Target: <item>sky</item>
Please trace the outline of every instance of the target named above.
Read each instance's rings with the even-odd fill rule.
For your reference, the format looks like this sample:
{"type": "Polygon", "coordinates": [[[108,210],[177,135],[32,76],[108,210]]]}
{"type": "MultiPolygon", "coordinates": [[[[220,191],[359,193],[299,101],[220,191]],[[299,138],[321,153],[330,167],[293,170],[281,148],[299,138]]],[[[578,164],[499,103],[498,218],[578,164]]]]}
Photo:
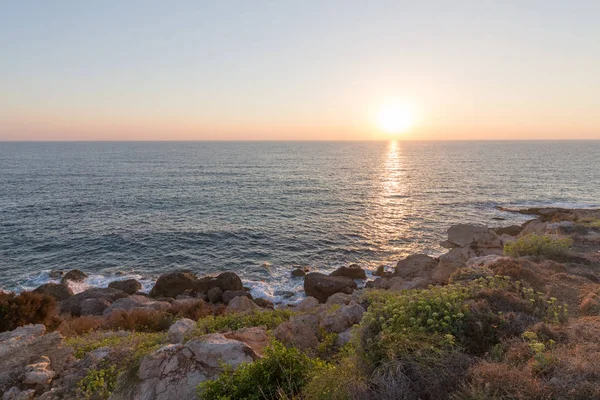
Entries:
{"type": "Polygon", "coordinates": [[[288,0],[65,1],[0,1],[0,140],[365,140],[390,138],[376,124],[378,109],[400,102],[411,110],[415,123],[397,138],[411,140],[520,139],[600,139],[600,1],[527,1],[466,1],[288,0]]]}

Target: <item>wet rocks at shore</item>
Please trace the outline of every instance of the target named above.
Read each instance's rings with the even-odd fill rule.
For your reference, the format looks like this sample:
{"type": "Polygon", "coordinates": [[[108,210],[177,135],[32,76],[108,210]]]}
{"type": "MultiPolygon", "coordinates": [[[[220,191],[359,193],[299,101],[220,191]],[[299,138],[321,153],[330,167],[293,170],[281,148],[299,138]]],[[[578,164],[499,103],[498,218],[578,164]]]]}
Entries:
{"type": "Polygon", "coordinates": [[[304,282],[304,289],[307,296],[311,296],[315,298],[320,302],[323,303],[332,295],[339,292],[349,294],[353,292],[357,287],[356,282],[351,278],[340,276],[329,276],[321,273],[313,272],[306,275],[304,282]]]}

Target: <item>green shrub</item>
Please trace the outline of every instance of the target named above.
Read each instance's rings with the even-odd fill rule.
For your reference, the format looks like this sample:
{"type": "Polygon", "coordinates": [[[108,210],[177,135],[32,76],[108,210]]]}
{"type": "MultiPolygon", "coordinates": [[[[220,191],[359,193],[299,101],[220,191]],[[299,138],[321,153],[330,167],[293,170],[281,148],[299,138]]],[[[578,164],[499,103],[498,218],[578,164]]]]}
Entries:
{"type": "Polygon", "coordinates": [[[505,244],[504,249],[505,256],[506,255],[514,257],[527,256],[536,256],[549,258],[559,256],[565,254],[569,250],[573,243],[573,240],[569,238],[558,238],[546,235],[527,234],[513,242],[505,244]]]}
{"type": "Polygon", "coordinates": [[[116,365],[112,365],[101,369],[90,369],[84,378],[77,383],[77,397],[80,399],[90,399],[97,398],[108,399],[113,392],[117,385],[118,377],[123,371],[118,369],[116,365]]]}
{"type": "Polygon", "coordinates": [[[329,363],[324,365],[314,372],[302,391],[302,398],[305,400],[348,400],[352,397],[352,393],[361,389],[366,386],[367,380],[362,374],[358,367],[359,363],[355,356],[352,355],[341,358],[337,363],[329,363]]]}
{"type": "Polygon", "coordinates": [[[17,296],[14,292],[7,293],[0,292],[0,332],[13,330],[21,326],[28,324],[43,324],[49,327],[55,327],[58,323],[56,300],[52,297],[36,293],[28,292],[23,292],[17,296]]]}
{"type": "Polygon", "coordinates": [[[268,329],[273,329],[290,318],[294,313],[290,310],[279,309],[275,310],[256,311],[248,314],[240,313],[228,315],[214,316],[208,316],[197,321],[197,325],[196,334],[200,335],[219,332],[236,330],[249,327],[263,326],[268,329]]]}
{"type": "Polygon", "coordinates": [[[166,336],[164,333],[119,332],[115,333],[92,333],[87,335],[72,337],[65,339],[65,344],[74,349],[74,356],[79,359],[83,358],[90,352],[103,347],[109,347],[113,349],[130,350],[132,355],[138,358],[143,355],[158,347],[163,343],[166,336]]]}
{"type": "Polygon", "coordinates": [[[278,342],[274,342],[265,349],[264,357],[251,363],[242,365],[235,371],[230,368],[226,368],[222,375],[215,380],[201,383],[198,388],[198,396],[204,400],[249,400],[289,398],[299,395],[302,389],[314,371],[325,367],[324,363],[317,359],[312,359],[294,347],[288,348],[278,342]]]}

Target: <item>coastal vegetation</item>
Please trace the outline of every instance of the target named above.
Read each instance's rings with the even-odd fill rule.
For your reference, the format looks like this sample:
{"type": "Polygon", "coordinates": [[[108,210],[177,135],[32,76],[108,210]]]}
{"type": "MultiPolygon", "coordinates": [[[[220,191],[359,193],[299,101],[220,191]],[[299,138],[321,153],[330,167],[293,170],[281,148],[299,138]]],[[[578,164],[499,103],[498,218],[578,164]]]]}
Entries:
{"type": "MultiPolygon", "coordinates": [[[[297,305],[275,307],[265,299],[253,299],[235,274],[225,273],[213,278],[198,278],[187,271],[162,275],[150,296],[138,293],[127,294],[112,288],[94,289],[62,299],[41,293],[0,294],[1,328],[36,349],[35,357],[48,353],[49,362],[35,361],[33,354],[15,368],[25,368],[17,380],[0,377],[0,390],[27,391],[57,394],[46,398],[107,399],[183,399],[225,400],[292,399],[299,400],[428,399],[469,400],[581,399],[600,398],[600,344],[600,260],[597,255],[600,244],[600,229],[589,223],[594,213],[583,222],[568,226],[570,234],[556,234],[557,218],[526,223],[522,234],[501,239],[494,231],[481,226],[459,225],[449,230],[450,251],[438,258],[425,255],[410,256],[400,261],[392,273],[381,268],[364,289],[356,289],[355,279],[363,269],[355,265],[339,269],[330,275],[309,272],[304,286],[307,293],[315,292],[321,300],[309,296],[297,305]],[[42,364],[45,380],[32,384],[27,374],[42,364]],[[36,341],[53,341],[41,350],[36,341]],[[66,355],[58,356],[52,352],[64,350],[66,355]]],[[[1,335],[0,345],[8,355],[19,342],[1,335]]],[[[28,357],[24,347],[9,358],[28,357]]]]}

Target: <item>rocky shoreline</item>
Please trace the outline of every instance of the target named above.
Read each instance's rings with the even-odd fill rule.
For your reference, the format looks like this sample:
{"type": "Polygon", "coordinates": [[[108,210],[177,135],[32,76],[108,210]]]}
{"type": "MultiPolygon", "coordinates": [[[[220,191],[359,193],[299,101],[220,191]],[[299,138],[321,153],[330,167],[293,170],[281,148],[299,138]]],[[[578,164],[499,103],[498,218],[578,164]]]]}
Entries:
{"type": "MultiPolygon", "coordinates": [[[[514,285],[540,295],[526,301],[567,304],[569,324],[600,316],[600,210],[537,208],[517,211],[537,217],[521,225],[490,229],[482,225],[460,224],[448,228],[448,239],[441,244],[449,250],[438,257],[414,254],[402,259],[391,269],[382,266],[368,275],[358,264],[341,267],[328,275],[300,267],[290,271],[290,279],[303,278],[306,298],[296,305],[277,305],[264,298],[254,298],[236,273],[226,272],[213,276],[198,277],[190,271],[175,271],[161,275],[148,294],[141,292],[141,284],[133,279],[112,282],[105,288],[91,288],[75,294],[69,283],[85,281],[84,271],[73,270],[61,275],[61,283],[47,283],[26,294],[3,294],[6,307],[0,308],[3,331],[0,335],[0,392],[3,400],[30,399],[193,399],[203,395],[198,384],[219,379],[225,369],[255,364],[266,359],[273,339],[285,346],[325,360],[334,368],[340,368],[340,361],[331,355],[351,345],[354,353],[375,353],[365,336],[377,324],[369,319],[380,311],[379,307],[446,287],[471,287],[473,282],[494,282],[479,291],[514,285]],[[103,371],[101,379],[93,371],[103,371]]],[[[513,342],[536,324],[549,322],[524,306],[515,304],[522,299],[511,292],[499,309],[490,308],[490,326],[512,326],[514,332],[494,336],[495,345],[516,346],[513,342]],[[524,320],[507,319],[509,314],[524,320]]],[[[431,337],[438,337],[430,328],[441,315],[440,330],[459,342],[462,335],[477,335],[464,328],[464,321],[449,330],[458,313],[436,315],[421,322],[420,308],[411,318],[424,326],[417,328],[431,337]]],[[[464,350],[468,345],[458,344],[459,352],[470,359],[464,371],[464,385],[451,390],[465,390],[467,384],[477,386],[480,375],[473,377],[473,368],[492,352],[491,344],[481,354],[464,350]]],[[[400,333],[393,330],[384,336],[396,317],[377,327],[377,341],[400,333]]],[[[541,398],[555,388],[534,374],[541,398]]],[[[416,398],[434,398],[409,385],[404,389],[416,398]]],[[[367,394],[382,384],[365,374],[367,394]]],[[[537,398],[490,395],[487,384],[477,388],[490,398],[537,398]]],[[[600,384],[588,383],[585,394],[600,395],[600,384]]],[[[294,389],[292,394],[298,398],[312,398],[308,392],[294,389]]],[[[383,365],[380,360],[366,368],[372,373],[383,365]]],[[[328,398],[362,398],[352,393],[328,398]]],[[[600,329],[600,320],[594,320],[591,329],[600,329]]],[[[565,329],[556,319],[554,330],[565,329]]],[[[478,291],[473,298],[483,301],[478,291]]]]}

